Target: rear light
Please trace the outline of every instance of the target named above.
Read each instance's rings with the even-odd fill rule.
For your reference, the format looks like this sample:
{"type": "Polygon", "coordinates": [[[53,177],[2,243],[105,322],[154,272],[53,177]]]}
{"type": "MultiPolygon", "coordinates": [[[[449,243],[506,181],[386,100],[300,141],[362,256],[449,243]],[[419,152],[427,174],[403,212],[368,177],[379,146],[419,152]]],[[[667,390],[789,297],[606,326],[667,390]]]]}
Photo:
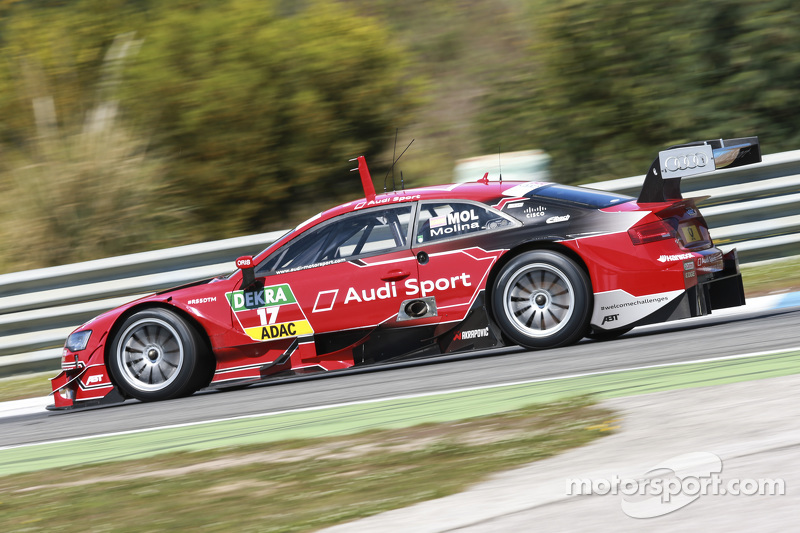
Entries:
{"type": "Polygon", "coordinates": [[[673,239],[677,238],[677,234],[674,228],[666,220],[657,220],[657,221],[635,226],[629,229],[628,233],[634,245],[639,245],[669,239],[673,239]]]}

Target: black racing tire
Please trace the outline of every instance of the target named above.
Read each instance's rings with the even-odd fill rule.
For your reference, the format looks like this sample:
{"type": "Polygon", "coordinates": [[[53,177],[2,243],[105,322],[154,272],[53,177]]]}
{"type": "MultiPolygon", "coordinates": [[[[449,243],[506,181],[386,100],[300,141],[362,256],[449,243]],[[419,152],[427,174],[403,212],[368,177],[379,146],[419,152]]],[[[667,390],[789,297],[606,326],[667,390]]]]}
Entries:
{"type": "Polygon", "coordinates": [[[619,337],[632,330],[634,327],[624,327],[611,330],[590,330],[585,336],[590,339],[598,341],[606,341],[615,339],[619,337]]]}
{"type": "Polygon", "coordinates": [[[514,342],[529,349],[544,349],[572,344],[582,338],[590,320],[592,305],[591,283],[585,271],[571,259],[559,253],[547,250],[525,252],[515,257],[503,267],[494,283],[491,300],[493,315],[504,334],[514,342]]]}
{"type": "Polygon", "coordinates": [[[110,374],[116,386],[127,396],[143,401],[160,401],[189,395],[207,384],[209,374],[210,360],[207,347],[197,330],[177,314],[169,310],[160,308],[151,308],[134,313],[123,322],[114,337],[109,349],[107,361],[110,374]]]}

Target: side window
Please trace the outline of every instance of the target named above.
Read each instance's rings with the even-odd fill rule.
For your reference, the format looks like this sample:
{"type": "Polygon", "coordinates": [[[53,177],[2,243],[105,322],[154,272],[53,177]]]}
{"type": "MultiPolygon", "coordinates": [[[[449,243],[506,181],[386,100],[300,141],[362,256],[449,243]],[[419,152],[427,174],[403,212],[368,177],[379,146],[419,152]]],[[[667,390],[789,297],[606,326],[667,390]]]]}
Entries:
{"type": "Polygon", "coordinates": [[[489,231],[513,225],[513,222],[499,213],[481,205],[463,202],[446,201],[442,202],[423,202],[420,207],[420,213],[417,225],[416,244],[434,242],[450,238],[470,235],[481,232],[489,231]]]}
{"type": "Polygon", "coordinates": [[[344,215],[310,230],[290,242],[272,254],[256,268],[256,276],[262,276],[272,271],[296,270],[321,266],[327,263],[363,255],[390,251],[406,247],[413,205],[409,204],[394,208],[373,209],[344,215]]]}

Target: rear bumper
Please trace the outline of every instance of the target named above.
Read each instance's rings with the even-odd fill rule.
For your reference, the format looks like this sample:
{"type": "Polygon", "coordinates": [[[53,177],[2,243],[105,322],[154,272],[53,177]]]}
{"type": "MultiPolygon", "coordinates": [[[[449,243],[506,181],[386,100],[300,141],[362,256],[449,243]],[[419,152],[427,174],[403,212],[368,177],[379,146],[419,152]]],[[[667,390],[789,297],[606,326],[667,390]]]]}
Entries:
{"type": "Polygon", "coordinates": [[[710,305],[710,309],[714,310],[745,305],[745,294],[739,267],[737,251],[735,249],[723,255],[723,262],[724,266],[722,271],[714,274],[709,282],[700,284],[705,292],[704,298],[710,305]]]}
{"type": "Polygon", "coordinates": [[[723,269],[705,273],[700,263],[697,267],[697,283],[687,287],[681,295],[662,308],[632,325],[637,326],[708,315],[715,310],[745,305],[745,295],[736,250],[732,250],[722,256],[723,269]]]}

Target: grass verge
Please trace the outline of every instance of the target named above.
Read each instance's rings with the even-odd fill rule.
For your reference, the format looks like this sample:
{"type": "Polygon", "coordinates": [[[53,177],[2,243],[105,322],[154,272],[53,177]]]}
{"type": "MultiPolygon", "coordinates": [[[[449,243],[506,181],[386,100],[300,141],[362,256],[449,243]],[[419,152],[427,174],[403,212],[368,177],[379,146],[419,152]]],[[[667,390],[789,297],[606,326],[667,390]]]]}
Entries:
{"type": "Polygon", "coordinates": [[[140,460],[47,470],[0,478],[0,531],[50,531],[55,523],[60,531],[113,531],[126,532],[159,530],[248,531],[308,531],[459,492],[492,473],[551,456],[585,444],[615,429],[612,412],[594,406],[588,398],[581,397],[470,419],[327,438],[297,440],[222,449],[162,455],[140,460]]]}
{"type": "Polygon", "coordinates": [[[776,293],[800,291],[800,256],[795,256],[778,261],[742,266],[741,270],[747,297],[753,297],[776,293]]]}
{"type": "Polygon", "coordinates": [[[50,379],[58,373],[58,369],[51,372],[28,374],[0,379],[0,402],[29,398],[41,397],[46,396],[51,392],[50,379]]]}

